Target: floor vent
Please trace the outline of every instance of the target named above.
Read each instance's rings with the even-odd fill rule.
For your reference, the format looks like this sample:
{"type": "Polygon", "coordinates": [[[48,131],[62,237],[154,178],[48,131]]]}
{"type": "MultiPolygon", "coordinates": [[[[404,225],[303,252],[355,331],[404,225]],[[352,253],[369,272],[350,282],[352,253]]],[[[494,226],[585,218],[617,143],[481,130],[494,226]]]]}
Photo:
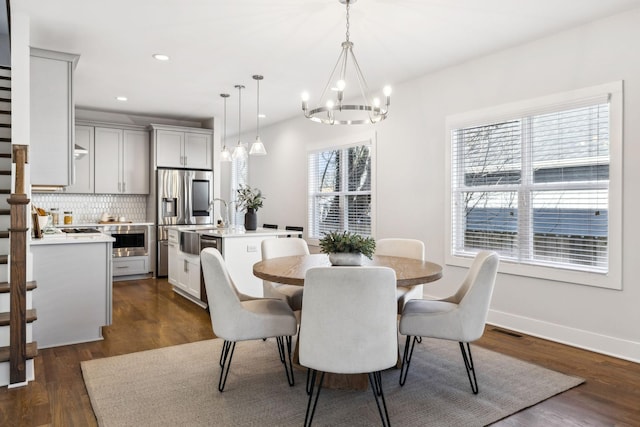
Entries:
{"type": "Polygon", "coordinates": [[[492,332],[493,331],[507,335],[518,338],[522,338],[522,335],[518,334],[518,333],[506,330],[496,328],[492,328],[492,332]]]}

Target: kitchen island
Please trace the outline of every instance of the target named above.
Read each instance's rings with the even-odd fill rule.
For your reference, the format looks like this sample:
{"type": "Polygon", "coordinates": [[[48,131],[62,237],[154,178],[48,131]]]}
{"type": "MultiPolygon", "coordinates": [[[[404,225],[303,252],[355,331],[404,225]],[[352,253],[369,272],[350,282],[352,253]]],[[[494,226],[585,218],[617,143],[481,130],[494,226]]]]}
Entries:
{"type": "Polygon", "coordinates": [[[34,239],[30,242],[33,264],[33,278],[39,285],[33,293],[33,305],[37,310],[38,318],[33,327],[33,339],[38,342],[38,348],[44,348],[98,340],[102,339],[102,326],[111,324],[112,318],[112,248],[113,238],[103,234],[80,236],[48,236],[41,239],[34,239]]]}
{"type": "Polygon", "coordinates": [[[230,275],[238,290],[245,294],[259,297],[263,296],[263,281],[253,275],[252,268],[255,263],[261,261],[261,242],[269,238],[286,237],[297,233],[291,231],[259,228],[254,231],[249,231],[233,229],[220,229],[209,226],[175,226],[168,227],[169,241],[169,270],[168,281],[173,285],[176,292],[190,299],[200,305],[206,307],[207,302],[200,264],[199,252],[205,247],[215,247],[220,251],[225,261],[230,275]]]}

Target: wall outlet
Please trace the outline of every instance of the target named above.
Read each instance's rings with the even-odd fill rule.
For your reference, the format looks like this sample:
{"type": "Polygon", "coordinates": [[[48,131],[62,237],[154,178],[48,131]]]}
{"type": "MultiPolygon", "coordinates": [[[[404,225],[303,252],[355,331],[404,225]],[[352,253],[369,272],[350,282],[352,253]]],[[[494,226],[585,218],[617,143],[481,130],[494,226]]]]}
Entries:
{"type": "Polygon", "coordinates": [[[247,245],[247,252],[257,252],[257,246],[255,245],[247,245]]]}

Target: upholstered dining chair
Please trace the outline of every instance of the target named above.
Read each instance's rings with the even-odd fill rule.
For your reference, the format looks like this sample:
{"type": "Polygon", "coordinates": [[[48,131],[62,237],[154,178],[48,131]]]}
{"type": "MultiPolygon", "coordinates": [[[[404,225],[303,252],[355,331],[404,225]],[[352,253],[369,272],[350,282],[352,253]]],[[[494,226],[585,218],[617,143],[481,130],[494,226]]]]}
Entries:
{"type": "Polygon", "coordinates": [[[381,370],[395,366],[397,360],[396,283],[395,271],[385,267],[316,267],[307,271],[304,284],[305,290],[302,307],[299,340],[299,363],[309,369],[307,391],[309,396],[305,419],[305,426],[311,425],[326,371],[341,374],[355,374],[368,373],[369,380],[383,425],[389,426],[389,418],[381,381],[381,370]],[[354,300],[359,308],[354,309],[354,300]],[[321,372],[318,382],[317,372],[321,372]],[[314,393],[316,381],[318,389],[314,393]]]}
{"type": "Polygon", "coordinates": [[[293,312],[286,302],[278,299],[258,298],[250,297],[238,292],[228,272],[224,261],[219,251],[214,248],[205,248],[201,253],[201,261],[204,279],[208,297],[212,327],[215,335],[224,340],[219,362],[221,369],[218,388],[221,393],[225,386],[236,344],[239,341],[263,339],[275,337],[281,362],[284,364],[287,380],[290,386],[294,386],[294,379],[291,355],[291,337],[297,333],[297,320],[293,312]]]}
{"type": "MultiPolygon", "coordinates": [[[[288,256],[303,255],[307,255],[310,253],[306,241],[302,239],[289,239],[272,238],[268,239],[264,239],[261,244],[261,250],[262,260],[288,256]]],[[[263,295],[266,297],[284,299],[294,311],[300,310],[302,305],[303,291],[303,287],[301,286],[282,284],[265,281],[263,281],[263,295]]]]}
{"type": "Polygon", "coordinates": [[[458,341],[472,391],[476,395],[479,389],[472,357],[470,343],[480,338],[483,334],[498,268],[499,258],[495,252],[481,251],[476,256],[463,282],[455,294],[448,298],[440,300],[413,299],[406,303],[400,321],[399,330],[401,334],[407,335],[400,375],[400,385],[404,386],[413,354],[416,337],[428,337],[458,341]]]}
{"type": "MultiPolygon", "coordinates": [[[[385,238],[376,241],[375,255],[392,256],[424,260],[425,256],[425,247],[422,241],[414,239],[392,238],[385,238]]],[[[417,285],[413,286],[397,286],[398,314],[401,314],[405,304],[411,299],[421,299],[423,296],[423,285],[417,285]]]]}

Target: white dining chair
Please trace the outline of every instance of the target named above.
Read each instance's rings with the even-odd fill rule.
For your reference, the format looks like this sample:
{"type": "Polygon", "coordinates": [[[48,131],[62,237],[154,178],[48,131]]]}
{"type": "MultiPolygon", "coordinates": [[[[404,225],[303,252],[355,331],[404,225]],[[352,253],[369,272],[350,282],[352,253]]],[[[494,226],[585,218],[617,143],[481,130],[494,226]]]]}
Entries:
{"type": "Polygon", "coordinates": [[[239,341],[263,339],[275,337],[281,362],[284,364],[287,379],[290,386],[294,386],[294,378],[291,355],[291,337],[297,333],[297,320],[293,312],[286,302],[278,299],[248,297],[238,292],[228,272],[224,261],[219,251],[214,248],[205,248],[201,253],[201,261],[206,290],[208,297],[210,314],[213,331],[216,336],[224,340],[219,362],[221,369],[218,388],[221,393],[225,386],[236,344],[239,341]]]}
{"type": "Polygon", "coordinates": [[[407,337],[402,362],[400,376],[400,386],[404,385],[406,380],[417,337],[428,337],[458,341],[473,394],[478,394],[478,385],[472,357],[470,343],[480,338],[483,334],[498,268],[499,258],[495,252],[483,251],[477,254],[463,282],[455,294],[448,298],[440,300],[413,299],[406,303],[400,321],[399,332],[407,337]]]}
{"type": "Polygon", "coordinates": [[[381,371],[394,366],[397,360],[396,283],[395,271],[385,267],[317,267],[309,270],[305,277],[305,290],[301,315],[299,342],[299,360],[301,365],[309,369],[307,391],[309,396],[305,419],[305,426],[311,425],[326,371],[341,374],[356,374],[367,373],[383,425],[389,425],[389,418],[382,388],[381,371]],[[357,300],[357,310],[353,305],[357,300]],[[321,373],[318,381],[317,372],[321,373]],[[314,393],[316,381],[317,389],[314,393]]]}
{"type": "MultiPolygon", "coordinates": [[[[270,238],[262,241],[261,246],[261,252],[262,260],[288,256],[303,255],[309,255],[309,249],[305,240],[296,238],[285,239],[279,238],[270,238]]],[[[301,286],[283,284],[270,282],[265,280],[263,283],[263,295],[266,297],[277,298],[285,300],[294,311],[300,310],[302,305],[303,291],[303,287],[301,286]]]]}
{"type": "MultiPolygon", "coordinates": [[[[415,239],[393,238],[385,238],[376,241],[375,255],[392,256],[416,259],[421,260],[425,260],[425,247],[422,241],[415,239]]],[[[411,286],[397,286],[397,298],[398,304],[397,313],[401,314],[406,302],[412,299],[421,299],[423,296],[423,284],[411,286]]]]}

